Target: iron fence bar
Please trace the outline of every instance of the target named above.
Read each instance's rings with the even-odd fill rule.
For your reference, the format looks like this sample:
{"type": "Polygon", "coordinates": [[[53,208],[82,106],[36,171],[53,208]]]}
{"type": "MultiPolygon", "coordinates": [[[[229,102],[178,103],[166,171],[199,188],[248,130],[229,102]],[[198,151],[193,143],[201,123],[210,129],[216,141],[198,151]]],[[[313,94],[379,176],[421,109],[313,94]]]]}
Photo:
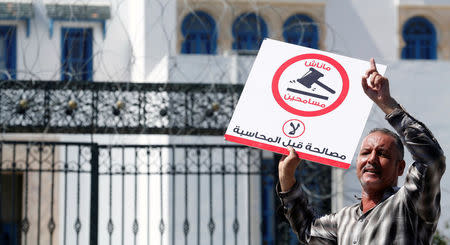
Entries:
{"type": "Polygon", "coordinates": [[[30,227],[26,224],[29,224],[28,217],[28,212],[29,190],[28,192],[29,186],[29,162],[30,146],[28,143],[26,146],[26,152],[25,161],[26,165],[25,172],[25,216],[23,220],[21,225],[21,229],[24,233],[24,244],[27,245],[28,231],[28,227],[30,227]]]}
{"type": "MultiPolygon", "coordinates": [[[[169,175],[173,174],[177,175],[180,174],[184,174],[184,172],[182,171],[178,171],[174,172],[166,171],[161,172],[157,171],[159,172],[138,172],[137,175],[158,175],[158,176],[162,174],[165,175],[169,175]]],[[[201,175],[199,176],[205,175],[209,176],[210,174],[213,176],[219,175],[219,176],[223,174],[219,171],[210,173],[208,172],[204,172],[192,171],[187,173],[189,175],[201,175]]],[[[242,171],[235,174],[240,175],[250,175],[252,176],[257,175],[266,174],[268,173],[256,171],[249,172],[247,171],[242,171]]],[[[50,173],[53,171],[50,169],[44,169],[40,171],[39,169],[30,169],[29,172],[32,173],[50,173]]],[[[90,170],[67,170],[67,173],[71,173],[90,174],[90,170]]],[[[126,176],[130,175],[134,175],[136,173],[133,171],[128,171],[123,173],[126,176]]],[[[101,172],[100,171],[99,176],[109,175],[109,173],[107,172],[101,172]]],[[[3,171],[8,172],[6,171],[11,171],[14,169],[10,168],[3,168],[2,172],[3,171]]],[[[117,172],[117,174],[123,174],[121,173],[121,172],[117,172]]],[[[16,168],[16,170],[19,170],[19,169],[16,168]]],[[[25,169],[20,169],[20,170],[24,170],[25,169]]],[[[116,174],[114,171],[113,174],[116,174]]]]}
{"type": "MultiPolygon", "coordinates": [[[[262,176],[266,175],[264,174],[270,175],[270,172],[268,172],[262,171],[263,174],[260,175],[258,179],[259,179],[260,184],[260,188],[259,188],[261,191],[264,190],[264,184],[262,180],[262,176]]],[[[260,236],[264,241],[264,236],[263,227],[264,217],[262,217],[260,224],[260,236]]],[[[259,162],[261,165],[261,169],[264,170],[263,159],[263,152],[261,151],[258,152],[259,158],[259,162]]],[[[275,188],[275,187],[268,190],[269,193],[272,193],[275,188]]],[[[259,196],[261,201],[260,201],[261,203],[265,201],[264,200],[263,201],[260,194],[259,196]]],[[[264,242],[263,240],[262,243],[264,242]]]]}
{"type": "MultiPolygon", "coordinates": [[[[35,169],[29,169],[28,171],[31,173],[50,173],[50,174],[52,173],[52,169],[41,169],[43,170],[35,169]]],[[[83,174],[89,174],[92,172],[89,170],[80,170],[79,172],[83,174]]],[[[6,172],[10,171],[11,173],[13,170],[13,168],[11,167],[7,168],[3,168],[2,171],[6,172]]],[[[78,170],[67,170],[67,173],[78,173],[78,170]]],[[[16,165],[16,171],[18,170],[23,171],[26,169],[18,169],[16,165]]],[[[107,173],[100,173],[100,175],[104,175],[107,173]]],[[[129,174],[135,174],[133,173],[125,173],[126,175],[129,174]]],[[[143,173],[138,173],[141,174],[143,173]]],[[[152,173],[155,174],[157,173],[152,173]]]]}
{"type": "Polygon", "coordinates": [[[234,153],[234,165],[235,169],[234,174],[234,219],[233,224],[234,240],[234,244],[237,245],[237,241],[238,225],[239,225],[237,217],[238,198],[237,195],[237,172],[238,168],[237,163],[237,153],[238,155],[237,149],[235,149],[234,153]]]}
{"type": "MultiPolygon", "coordinates": [[[[4,121],[3,116],[4,114],[2,110],[2,106],[1,105],[3,105],[3,96],[0,96],[0,118],[0,122],[3,122],[4,121]]],[[[2,125],[2,133],[4,134],[6,130],[5,125],[2,125]]],[[[0,156],[0,161],[1,159],[1,154],[0,156]]],[[[1,166],[1,161],[0,163],[0,168],[1,166]]],[[[1,90],[0,93],[1,95],[1,90]]]]}
{"type": "MultiPolygon", "coordinates": [[[[147,203],[148,207],[150,204],[150,148],[147,148],[146,152],[147,160],[147,170],[148,168],[147,175],[147,203]]],[[[151,210],[147,209],[147,244],[151,243],[150,242],[150,211],[151,210]]]]}
{"type": "MultiPolygon", "coordinates": [[[[200,180],[200,175],[197,175],[197,245],[200,245],[200,222],[201,224],[200,215],[201,206],[200,197],[200,180]]],[[[199,148],[198,147],[196,151],[197,155],[197,166],[199,173],[201,168],[200,163],[200,155],[201,153],[199,148]]]]}
{"type": "Polygon", "coordinates": [[[109,218],[107,228],[108,233],[109,237],[109,245],[112,245],[112,234],[113,230],[112,213],[113,204],[112,201],[112,193],[113,195],[112,188],[112,153],[111,148],[108,148],[109,164],[109,218]]]}
{"type": "Polygon", "coordinates": [[[171,169],[172,173],[171,177],[172,177],[172,213],[172,244],[175,244],[175,219],[176,215],[175,198],[176,197],[175,195],[176,187],[175,189],[176,183],[175,166],[176,161],[175,156],[175,149],[172,145],[171,150],[171,154],[172,164],[171,169]]]}
{"type": "Polygon", "coordinates": [[[207,226],[208,226],[210,234],[210,244],[213,245],[213,240],[214,226],[212,206],[212,173],[211,175],[212,170],[212,166],[213,162],[212,157],[212,150],[213,149],[209,148],[209,191],[209,214],[210,218],[207,226]]]}
{"type": "MultiPolygon", "coordinates": [[[[204,172],[192,171],[187,173],[187,175],[198,176],[209,176],[210,174],[213,176],[219,176],[223,174],[220,172],[212,172],[214,173],[204,172]]],[[[160,171],[156,172],[150,172],[152,173],[144,172],[140,172],[136,174],[141,175],[157,175],[155,176],[164,175],[169,175],[172,173],[169,171],[158,172],[160,171]]],[[[242,171],[235,174],[239,176],[244,175],[244,176],[248,175],[252,176],[264,174],[265,173],[259,172],[254,172],[242,171]]],[[[134,172],[126,172],[122,175],[128,176],[132,176],[136,173],[134,172]]],[[[182,171],[178,171],[173,174],[184,174],[184,172],[182,171]]],[[[100,176],[104,175],[108,175],[108,173],[99,173],[100,176]]],[[[80,171],[80,173],[91,173],[88,171],[80,171]]],[[[51,172],[48,170],[46,171],[42,171],[43,173],[46,172],[51,172]]],[[[32,171],[29,172],[39,172],[36,170],[32,171]]],[[[72,172],[78,172],[76,171],[68,171],[69,173],[72,172]]],[[[117,174],[121,174],[123,173],[117,172],[117,174]]],[[[114,171],[113,174],[115,174],[114,171]]]]}
{"type": "MultiPolygon", "coordinates": [[[[181,82],[159,83],[155,83],[151,82],[147,83],[119,82],[97,81],[94,82],[88,81],[65,82],[44,80],[3,80],[0,84],[3,88],[11,88],[19,84],[21,89],[28,88],[46,90],[44,89],[63,90],[71,89],[76,90],[91,90],[98,91],[102,90],[107,91],[115,91],[119,90],[124,91],[140,91],[144,90],[149,91],[182,92],[186,93],[190,91],[204,91],[206,90],[211,91],[211,84],[205,83],[185,83],[181,82]]],[[[242,84],[222,84],[214,83],[214,91],[223,92],[227,92],[231,89],[233,91],[244,88],[242,84]]]]}
{"type": "Polygon", "coordinates": [[[43,145],[41,142],[39,145],[39,164],[38,183],[38,210],[37,229],[37,245],[41,244],[40,243],[40,234],[41,212],[41,180],[42,171],[41,173],[42,167],[42,157],[43,145]]]}
{"type": "MultiPolygon", "coordinates": [[[[148,148],[168,148],[172,147],[177,148],[188,148],[197,147],[202,149],[205,148],[214,148],[235,149],[248,149],[248,147],[240,145],[232,144],[224,144],[226,145],[218,144],[169,144],[171,145],[163,144],[126,144],[128,145],[120,144],[98,144],[98,149],[121,148],[139,148],[143,149],[148,148]]],[[[24,145],[36,143],[37,144],[53,145],[57,146],[59,145],[66,146],[64,145],[71,146],[78,146],[91,147],[92,143],[88,142],[64,141],[65,142],[57,141],[46,141],[32,142],[24,140],[1,140],[2,143],[8,145],[8,144],[12,145],[16,144],[17,145],[22,144],[24,145]]]]}
{"type": "MultiPolygon", "coordinates": [[[[127,171],[123,173],[125,176],[138,174],[136,175],[158,175],[158,176],[162,174],[165,175],[169,175],[173,174],[176,175],[180,174],[184,174],[184,172],[182,171],[170,172],[171,171],[155,172],[140,172],[136,173],[133,171],[127,171]]],[[[211,172],[213,173],[205,172],[192,171],[187,173],[189,175],[200,175],[200,176],[204,175],[208,176],[211,175],[213,176],[222,175],[221,171],[211,172]]],[[[252,176],[257,175],[266,174],[268,173],[258,171],[254,171],[250,172],[246,171],[241,171],[235,174],[240,175],[250,175],[252,176]]],[[[37,169],[30,169],[29,172],[32,173],[50,173],[53,171],[50,169],[45,169],[41,170],[37,169]]],[[[92,172],[89,170],[67,170],[67,173],[76,173],[85,174],[89,174],[92,172]]],[[[99,172],[99,176],[109,175],[109,172],[99,172]]],[[[11,171],[14,169],[10,168],[3,168],[2,172],[3,171],[8,172],[6,171],[11,171]]],[[[123,174],[121,172],[117,172],[117,174],[123,174]]],[[[16,170],[19,170],[17,167],[16,168],[16,170]]],[[[20,169],[20,170],[24,170],[25,169],[20,169]]],[[[114,171],[113,174],[116,174],[114,171]]]]}
{"type": "MultiPolygon", "coordinates": [[[[49,145],[53,145],[57,146],[59,145],[66,146],[64,145],[71,146],[69,145],[76,146],[90,146],[91,144],[92,143],[80,142],[71,142],[67,141],[63,142],[59,141],[39,141],[33,142],[35,141],[17,140],[2,140],[1,142],[4,144],[17,145],[21,144],[26,145],[30,145],[34,144],[38,145],[40,144],[49,145]]],[[[103,147],[107,147],[110,145],[103,145],[103,147]]]]}
{"type": "Polygon", "coordinates": [[[225,164],[225,149],[223,148],[221,148],[222,156],[222,210],[223,208],[222,217],[222,235],[223,245],[227,244],[226,243],[226,233],[225,235],[226,227],[226,222],[225,215],[226,211],[225,198],[225,173],[226,169],[225,164]]]}
{"type": "MultiPolygon", "coordinates": [[[[125,145],[121,144],[110,144],[106,145],[102,144],[98,144],[99,148],[111,148],[109,147],[116,148],[120,147],[127,148],[139,148],[143,149],[148,148],[172,148],[170,147],[179,148],[198,148],[202,149],[209,148],[214,148],[235,149],[248,149],[249,147],[241,145],[233,144],[224,144],[226,145],[218,144],[169,144],[171,145],[163,144],[129,144],[125,145]]],[[[64,144],[83,145],[88,146],[91,144],[87,143],[70,142],[68,143],[55,142],[49,142],[51,143],[60,144],[64,144]]],[[[26,143],[26,141],[16,141],[19,143],[26,143]]],[[[8,142],[17,142],[15,141],[4,141],[5,143],[8,142]]]]}
{"type": "Polygon", "coordinates": [[[185,218],[183,224],[183,230],[185,238],[185,245],[189,244],[188,243],[187,234],[188,236],[189,231],[188,212],[188,148],[184,148],[185,152],[185,160],[186,158],[185,165],[185,175],[184,173],[185,179],[185,192],[184,190],[185,196],[184,194],[185,202],[185,218]]]}
{"type": "MultiPolygon", "coordinates": [[[[13,154],[12,171],[12,192],[10,193],[12,202],[12,214],[11,212],[14,222],[15,222],[14,218],[15,212],[15,208],[17,204],[16,205],[15,191],[16,173],[16,147],[14,144],[13,150],[13,154]]],[[[14,232],[13,237],[16,237],[17,235],[15,229],[13,229],[14,232]]],[[[11,239],[14,240],[14,239],[15,238],[11,239]]]]}
{"type": "MultiPolygon", "coordinates": [[[[250,215],[251,209],[250,205],[251,197],[251,181],[250,176],[251,175],[247,174],[247,211],[248,229],[248,245],[251,245],[251,213],[250,215]]],[[[248,173],[250,172],[251,164],[251,160],[250,151],[247,151],[247,163],[248,173]]]]}
{"type": "Polygon", "coordinates": [[[99,191],[99,152],[98,145],[94,143],[91,147],[91,160],[90,162],[91,166],[90,183],[91,181],[90,200],[90,223],[89,227],[90,227],[89,235],[90,245],[98,245],[98,213],[99,191]]]}
{"type": "Polygon", "coordinates": [[[125,167],[125,147],[120,148],[122,149],[122,175],[122,204],[121,227],[121,231],[122,245],[125,245],[124,241],[125,235],[124,231],[125,225],[125,220],[124,222],[125,216],[124,218],[125,208],[125,167]]]}
{"type": "Polygon", "coordinates": [[[160,169],[160,209],[160,217],[161,217],[159,226],[160,236],[160,244],[162,245],[163,243],[164,225],[163,217],[164,213],[163,204],[163,183],[162,168],[163,164],[162,157],[162,148],[159,148],[160,169]]]}
{"type": "Polygon", "coordinates": [[[137,196],[138,191],[137,176],[138,171],[137,156],[137,150],[135,147],[134,152],[135,152],[134,159],[135,160],[134,163],[136,170],[134,176],[134,219],[132,229],[133,227],[134,241],[134,245],[136,245],[136,241],[137,237],[136,238],[138,231],[137,212],[137,202],[138,194],[137,196]]]}
{"type": "Polygon", "coordinates": [[[67,173],[68,167],[68,155],[69,145],[64,145],[65,149],[64,166],[64,227],[63,238],[64,245],[66,244],[67,240],[66,241],[67,235],[67,194],[68,190],[67,185],[67,179],[68,171],[67,173]]]}
{"type": "MultiPolygon", "coordinates": [[[[3,168],[3,144],[4,143],[0,142],[0,170],[1,172],[3,168]]],[[[0,197],[2,196],[2,175],[0,171],[0,197]]],[[[2,203],[0,199],[0,223],[2,219],[2,203]]],[[[0,103],[1,101],[1,95],[0,97],[0,103]]],[[[1,111],[1,105],[0,107],[0,113],[1,111]]],[[[1,120],[1,116],[0,114],[0,118],[1,120]]]]}
{"type": "Polygon", "coordinates": [[[55,228],[54,215],[54,184],[55,178],[54,180],[55,170],[55,145],[52,145],[52,161],[51,184],[51,202],[50,206],[51,210],[50,214],[51,214],[50,220],[48,226],[50,233],[50,245],[54,244],[53,243],[53,233],[55,228]]]}
{"type": "Polygon", "coordinates": [[[77,168],[77,191],[76,198],[77,204],[76,202],[77,208],[77,215],[76,220],[74,226],[74,228],[76,232],[76,244],[79,245],[79,238],[81,229],[80,212],[80,179],[81,159],[81,146],[78,146],[77,168]]]}

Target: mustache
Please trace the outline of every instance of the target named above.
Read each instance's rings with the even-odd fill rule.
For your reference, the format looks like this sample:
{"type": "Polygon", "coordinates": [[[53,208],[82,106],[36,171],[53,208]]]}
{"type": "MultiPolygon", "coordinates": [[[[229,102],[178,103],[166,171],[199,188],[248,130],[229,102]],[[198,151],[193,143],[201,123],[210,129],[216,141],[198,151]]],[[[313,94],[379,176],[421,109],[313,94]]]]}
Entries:
{"type": "Polygon", "coordinates": [[[380,167],[376,165],[368,163],[360,170],[363,172],[367,169],[374,169],[376,171],[380,170],[380,167]]]}

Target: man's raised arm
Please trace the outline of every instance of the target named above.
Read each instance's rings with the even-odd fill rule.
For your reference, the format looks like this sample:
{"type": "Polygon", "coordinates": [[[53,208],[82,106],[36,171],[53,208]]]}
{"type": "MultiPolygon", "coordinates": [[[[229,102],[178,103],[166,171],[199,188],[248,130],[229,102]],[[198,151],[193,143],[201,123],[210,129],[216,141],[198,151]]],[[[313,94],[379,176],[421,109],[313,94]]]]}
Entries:
{"type": "Polygon", "coordinates": [[[378,74],[374,60],[371,58],[371,67],[362,79],[362,86],[365,92],[386,114],[386,118],[391,125],[397,132],[400,136],[404,144],[411,154],[415,162],[409,169],[406,178],[405,186],[411,205],[421,219],[435,228],[440,214],[440,181],[445,169],[445,158],[441,148],[431,132],[423,123],[417,120],[406,112],[391,96],[389,90],[389,83],[388,79],[378,74]]]}

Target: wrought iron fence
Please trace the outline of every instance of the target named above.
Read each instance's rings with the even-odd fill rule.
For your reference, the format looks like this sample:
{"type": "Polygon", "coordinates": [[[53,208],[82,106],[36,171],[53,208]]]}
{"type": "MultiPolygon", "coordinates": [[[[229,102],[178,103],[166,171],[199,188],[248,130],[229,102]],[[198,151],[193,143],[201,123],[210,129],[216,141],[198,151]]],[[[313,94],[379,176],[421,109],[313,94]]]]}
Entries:
{"type": "MultiPolygon", "coordinates": [[[[93,143],[0,141],[0,229],[3,233],[0,241],[5,244],[233,244],[293,244],[294,239],[282,217],[274,215],[279,202],[273,190],[277,179],[277,158],[263,159],[259,150],[233,145],[101,145],[93,143]]],[[[182,135],[223,135],[243,85],[193,84],[150,84],[130,83],[1,81],[0,86],[0,122],[3,132],[91,134],[106,133],[132,133],[182,135]]],[[[302,187],[321,213],[330,211],[331,169],[315,164],[306,164],[301,172],[302,187]]]]}
{"type": "MultiPolygon", "coordinates": [[[[103,145],[85,143],[33,142],[2,141],[0,147],[0,222],[9,228],[2,238],[6,244],[225,244],[289,244],[289,228],[281,223],[275,214],[276,198],[273,193],[276,180],[276,166],[273,159],[263,159],[261,151],[242,146],[224,145],[103,145]]],[[[319,183],[329,177],[329,168],[309,170],[309,182],[304,182],[304,188],[315,191],[314,202],[322,204],[326,210],[327,198],[316,198],[320,194],[329,193],[329,184],[319,183]]],[[[320,166],[314,163],[312,167],[320,166]]]]}
{"type": "Polygon", "coordinates": [[[0,81],[0,123],[3,132],[60,133],[86,133],[107,134],[118,133],[177,134],[190,135],[194,134],[223,135],[243,87],[243,85],[221,84],[136,83],[86,82],[32,81],[0,81]]]}

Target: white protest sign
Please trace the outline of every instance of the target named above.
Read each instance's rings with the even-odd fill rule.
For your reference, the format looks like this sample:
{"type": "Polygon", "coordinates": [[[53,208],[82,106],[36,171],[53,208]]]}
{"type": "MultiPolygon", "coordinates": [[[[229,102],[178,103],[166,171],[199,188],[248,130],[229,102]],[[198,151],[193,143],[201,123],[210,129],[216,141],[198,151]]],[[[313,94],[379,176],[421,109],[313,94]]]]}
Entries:
{"type": "MultiPolygon", "coordinates": [[[[372,101],[364,94],[361,84],[361,78],[370,66],[369,62],[273,40],[266,39],[262,44],[252,68],[225,135],[226,140],[283,154],[288,154],[287,146],[292,146],[297,152],[300,158],[342,168],[349,168],[355,151],[371,109],[372,101]]],[[[387,66],[377,64],[378,72],[383,75],[387,66]]]]}

